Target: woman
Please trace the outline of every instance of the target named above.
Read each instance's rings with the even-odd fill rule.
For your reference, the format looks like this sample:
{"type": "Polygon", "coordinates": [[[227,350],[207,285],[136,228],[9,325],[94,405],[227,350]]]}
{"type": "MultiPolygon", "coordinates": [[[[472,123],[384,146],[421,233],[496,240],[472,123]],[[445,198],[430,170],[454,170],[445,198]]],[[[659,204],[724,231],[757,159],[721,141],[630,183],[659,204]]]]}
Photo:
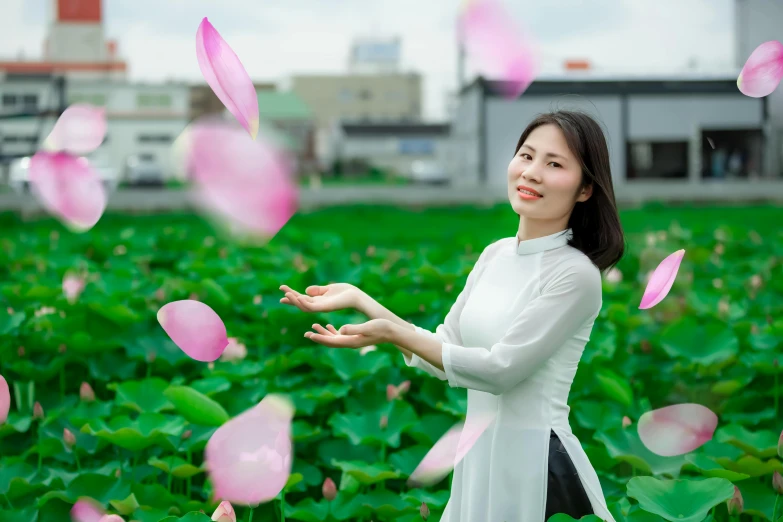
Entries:
{"type": "Polygon", "coordinates": [[[449,386],[468,388],[467,422],[490,412],[496,418],[455,468],[450,499],[441,520],[451,522],[540,522],[563,512],[577,519],[590,513],[612,522],[597,476],[579,442],[569,427],[567,399],[583,350],[602,305],[601,273],[616,264],[624,253],[624,238],[615,202],[606,140],[599,125],[589,116],[577,112],[559,111],[539,116],[522,133],[507,171],[508,196],[513,210],[521,217],[516,236],[500,239],[484,249],[454,305],[434,333],[409,324],[354,287],[342,284],[308,288],[305,296],[281,285],[286,295],[281,301],[311,312],[353,307],[373,319],[361,325],[344,325],[340,330],[315,324],[304,336],[327,346],[355,348],[389,341],[403,353],[405,363],[448,382],[449,386]]]}

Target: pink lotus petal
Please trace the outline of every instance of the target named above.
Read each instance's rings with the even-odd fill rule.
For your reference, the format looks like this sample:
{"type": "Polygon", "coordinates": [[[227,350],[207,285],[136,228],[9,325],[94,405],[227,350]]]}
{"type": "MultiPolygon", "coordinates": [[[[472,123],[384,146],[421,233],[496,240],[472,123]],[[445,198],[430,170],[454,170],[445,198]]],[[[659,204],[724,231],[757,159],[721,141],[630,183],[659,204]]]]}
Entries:
{"type": "Polygon", "coordinates": [[[232,505],[227,501],[222,501],[211,517],[211,521],[222,522],[237,522],[237,518],[234,510],[232,505]]]}
{"type": "Polygon", "coordinates": [[[513,23],[512,18],[497,0],[469,0],[460,15],[458,25],[458,34],[466,50],[477,63],[488,69],[487,73],[496,74],[509,83],[505,87],[505,95],[510,98],[515,98],[522,94],[533,81],[537,73],[538,67],[532,44],[523,35],[523,31],[513,23]]]}
{"type": "Polygon", "coordinates": [[[63,292],[70,304],[75,303],[85,286],[86,281],[83,277],[71,274],[64,277],[62,285],[63,292]]]}
{"type": "Polygon", "coordinates": [[[104,522],[105,513],[100,505],[92,499],[82,498],[75,503],[70,512],[71,520],[74,522],[104,522]]]}
{"type": "Polygon", "coordinates": [[[226,221],[228,225],[241,232],[271,238],[284,226],[297,210],[298,202],[298,190],[292,179],[290,160],[285,153],[268,144],[261,137],[256,141],[251,140],[241,129],[229,124],[212,122],[194,126],[191,132],[186,166],[194,181],[193,194],[198,205],[207,211],[226,221]]]}
{"type": "Polygon", "coordinates": [[[664,299],[671,288],[676,277],[682,260],[685,254],[685,250],[681,249],[669,255],[659,264],[650,277],[640,304],[638,309],[649,309],[656,305],[664,299]]]}
{"type": "Polygon", "coordinates": [[[427,454],[410,476],[408,482],[409,486],[427,486],[435,484],[445,477],[464,457],[495,418],[496,413],[489,413],[468,418],[467,423],[459,422],[442,436],[427,454]]]}
{"type": "Polygon", "coordinates": [[[293,404],[285,398],[275,395],[267,395],[259,404],[225,423],[212,436],[207,444],[205,452],[205,464],[214,488],[214,496],[239,505],[255,505],[274,499],[284,487],[290,475],[292,460],[291,422],[294,414],[293,404]]]}
{"type": "Polygon", "coordinates": [[[37,152],[31,159],[29,169],[29,179],[34,193],[44,207],[73,230],[82,232],[90,229],[96,224],[102,215],[107,203],[107,196],[100,178],[85,158],[76,157],[66,153],[37,152]]]}
{"type": "Polygon", "coordinates": [[[188,355],[195,360],[203,362],[211,362],[219,358],[229,343],[225,325],[218,315],[207,305],[198,301],[190,300],[181,300],[168,303],[159,310],[157,316],[158,321],[174,343],[188,355]]]}
{"type": "Polygon", "coordinates": [[[687,453],[697,448],[712,439],[718,420],[717,415],[709,409],[699,404],[688,403],[669,406],[644,413],[640,418],[637,424],[637,430],[643,444],[652,452],[662,456],[675,456],[687,453]]]}
{"type": "Polygon", "coordinates": [[[99,522],[125,522],[123,518],[121,516],[114,514],[110,514],[112,515],[106,515],[101,518],[99,522]]]}
{"type": "Polygon", "coordinates": [[[107,127],[106,112],[104,108],[81,103],[77,103],[70,106],[64,111],[55,124],[51,132],[45,141],[44,148],[49,151],[58,152],[66,152],[73,155],[87,155],[97,149],[102,143],[106,135],[107,127]]]}
{"type": "Polygon", "coordinates": [[[8,414],[10,410],[10,392],[8,384],[4,377],[0,374],[0,424],[2,424],[7,420],[8,414]]]}
{"type": "Polygon", "coordinates": [[[737,81],[738,89],[747,96],[757,98],[767,96],[775,90],[783,78],[783,43],[773,40],[761,44],[753,51],[742,69],[737,81]]]}
{"type": "Polygon", "coordinates": [[[259,120],[258,98],[252,81],[238,57],[205,16],[199,26],[196,37],[196,55],[203,76],[218,98],[250,134],[251,139],[255,139],[258,132],[259,120]]]}

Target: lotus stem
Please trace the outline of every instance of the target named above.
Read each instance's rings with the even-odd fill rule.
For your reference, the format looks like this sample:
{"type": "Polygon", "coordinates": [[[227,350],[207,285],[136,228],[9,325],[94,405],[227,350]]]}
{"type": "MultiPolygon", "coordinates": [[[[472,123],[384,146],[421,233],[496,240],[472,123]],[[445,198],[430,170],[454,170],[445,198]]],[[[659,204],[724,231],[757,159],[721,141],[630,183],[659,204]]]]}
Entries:
{"type": "Polygon", "coordinates": [[[64,402],[65,394],[65,366],[64,363],[59,373],[60,400],[64,402]]]}
{"type": "Polygon", "coordinates": [[[78,456],[78,453],[74,447],[74,455],[78,472],[81,473],[81,469],[80,460],[78,456]]]}
{"type": "Polygon", "coordinates": [[[253,516],[253,512],[254,508],[251,506],[249,510],[248,515],[247,522],[252,522],[253,516]]]}
{"type": "Polygon", "coordinates": [[[3,494],[3,497],[8,505],[9,509],[12,510],[14,509],[13,506],[10,501],[6,494],[3,494]]]}
{"type": "MultiPolygon", "coordinates": [[[[191,493],[191,489],[192,477],[188,475],[187,482],[187,487],[186,494],[188,498],[189,499],[190,499],[191,493]]],[[[187,463],[191,465],[191,455],[190,446],[188,446],[187,453],[187,463]]],[[[252,515],[252,511],[251,509],[251,513],[252,515]]]]}
{"type": "MultiPolygon", "coordinates": [[[[774,404],[775,418],[778,418],[779,412],[779,373],[775,371],[774,376],[774,393],[773,391],[774,399],[774,404]]],[[[776,520],[773,522],[777,522],[776,520]]]]}
{"type": "Polygon", "coordinates": [[[285,506],[285,491],[284,489],[281,493],[280,504],[281,522],[285,522],[285,514],[284,510],[285,506]]]}
{"type": "Polygon", "coordinates": [[[773,510],[773,519],[772,517],[773,522],[777,522],[778,518],[778,505],[780,497],[779,493],[777,496],[776,494],[776,499],[773,510]]]}

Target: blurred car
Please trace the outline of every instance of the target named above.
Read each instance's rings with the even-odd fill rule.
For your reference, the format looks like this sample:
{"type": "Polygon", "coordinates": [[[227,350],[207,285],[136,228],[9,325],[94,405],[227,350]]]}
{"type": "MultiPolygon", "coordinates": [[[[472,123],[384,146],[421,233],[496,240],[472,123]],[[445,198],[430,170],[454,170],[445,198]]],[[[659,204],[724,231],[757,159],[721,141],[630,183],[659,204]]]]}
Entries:
{"type": "MultiPolygon", "coordinates": [[[[24,193],[29,191],[29,173],[30,157],[23,157],[12,161],[9,167],[9,172],[8,183],[12,190],[19,194],[24,193]]],[[[115,190],[119,181],[116,169],[110,167],[103,163],[91,161],[91,165],[99,176],[108,193],[115,190]]]]}
{"type": "Polygon", "coordinates": [[[445,184],[449,182],[449,176],[442,164],[436,161],[430,160],[416,160],[412,163],[410,179],[414,182],[422,183],[445,184]]]}
{"type": "Polygon", "coordinates": [[[162,169],[152,154],[137,154],[128,157],[125,164],[123,176],[123,181],[131,185],[162,186],[164,183],[164,174],[162,169]]]}

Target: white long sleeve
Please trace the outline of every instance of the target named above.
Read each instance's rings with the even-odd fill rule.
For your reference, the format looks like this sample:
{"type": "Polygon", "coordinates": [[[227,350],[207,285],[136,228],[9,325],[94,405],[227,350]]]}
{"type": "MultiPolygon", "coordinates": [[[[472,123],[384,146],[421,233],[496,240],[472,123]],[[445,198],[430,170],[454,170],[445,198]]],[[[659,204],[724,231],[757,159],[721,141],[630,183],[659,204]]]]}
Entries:
{"type": "Polygon", "coordinates": [[[572,339],[577,343],[586,343],[589,337],[589,329],[586,333],[587,338],[575,338],[586,325],[592,325],[600,310],[602,302],[600,271],[589,263],[575,263],[562,269],[540,290],[540,295],[531,300],[516,317],[501,339],[490,347],[464,347],[461,343],[443,340],[443,366],[450,386],[478,390],[498,395],[512,388],[535,372],[559,349],[572,339]]]}
{"type": "MultiPolygon", "coordinates": [[[[486,261],[491,250],[498,242],[495,242],[486,247],[469,274],[465,286],[448,312],[443,323],[436,327],[436,331],[432,332],[414,325],[418,334],[433,337],[443,343],[462,344],[462,337],[460,331],[459,320],[465,305],[476,282],[486,265],[486,261]]],[[[418,368],[441,380],[447,380],[447,374],[413,353],[411,357],[403,356],[406,366],[418,368]]]]}

